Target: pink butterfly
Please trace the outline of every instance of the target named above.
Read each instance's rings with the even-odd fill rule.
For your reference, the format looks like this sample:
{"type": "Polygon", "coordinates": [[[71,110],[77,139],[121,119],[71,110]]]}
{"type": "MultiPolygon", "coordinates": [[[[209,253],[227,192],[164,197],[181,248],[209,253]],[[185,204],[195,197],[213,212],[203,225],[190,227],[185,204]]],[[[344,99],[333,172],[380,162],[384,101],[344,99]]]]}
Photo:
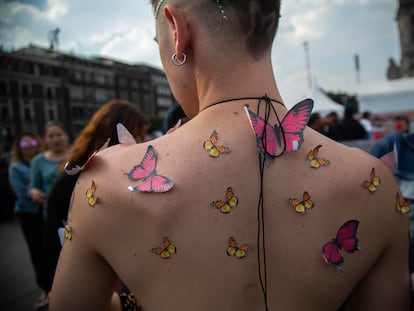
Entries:
{"type": "Polygon", "coordinates": [[[128,189],[133,192],[166,192],[170,190],[173,186],[173,182],[169,179],[161,175],[158,175],[155,169],[156,167],[157,157],[154,147],[149,145],[143,159],[138,165],[134,166],[130,172],[126,173],[131,180],[136,180],[143,179],[142,183],[136,187],[129,186],[128,189]]]}
{"type": "Polygon", "coordinates": [[[255,113],[245,107],[246,112],[249,118],[251,125],[256,136],[257,147],[261,155],[265,157],[266,161],[270,161],[284,152],[284,150],[287,152],[297,151],[301,146],[304,140],[303,136],[303,132],[308,122],[313,106],[313,102],[311,99],[307,99],[300,102],[290,109],[283,118],[280,124],[271,125],[265,120],[255,113]],[[278,147],[283,151],[277,151],[278,147]]]}
{"type": "Polygon", "coordinates": [[[334,265],[341,273],[343,270],[341,265],[344,261],[344,260],[340,250],[343,249],[348,252],[352,253],[359,250],[358,241],[359,241],[356,235],[359,221],[355,220],[350,220],[343,224],[340,228],[337,233],[336,237],[332,241],[325,244],[322,248],[323,256],[326,262],[334,265]]]}
{"type": "Polygon", "coordinates": [[[132,145],[137,143],[135,139],[125,126],[121,123],[117,123],[116,126],[118,140],[121,144],[128,145],[132,145]]]}

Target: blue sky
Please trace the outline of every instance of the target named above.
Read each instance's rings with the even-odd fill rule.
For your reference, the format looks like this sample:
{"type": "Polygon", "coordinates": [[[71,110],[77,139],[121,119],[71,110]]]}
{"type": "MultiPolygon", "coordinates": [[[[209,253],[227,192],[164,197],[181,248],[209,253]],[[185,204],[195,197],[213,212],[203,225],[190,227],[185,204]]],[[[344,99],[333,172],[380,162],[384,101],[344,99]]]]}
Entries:
{"type": "MultiPolygon", "coordinates": [[[[398,27],[395,18],[398,6],[398,0],[284,0],[282,4],[282,19],[273,50],[273,65],[281,95],[288,103],[292,104],[305,97],[309,91],[304,42],[308,43],[313,84],[316,84],[326,90],[356,93],[360,90],[384,81],[389,57],[400,60],[400,53],[398,27]],[[361,83],[357,84],[354,62],[355,53],[359,55],[361,72],[361,83]]],[[[115,58],[128,63],[143,63],[162,68],[154,38],[154,24],[151,8],[148,0],[121,0],[113,1],[89,0],[0,0],[0,44],[6,49],[19,48],[32,43],[48,47],[48,32],[58,26],[61,30],[59,36],[59,50],[84,56],[103,56],[115,58]]]]}

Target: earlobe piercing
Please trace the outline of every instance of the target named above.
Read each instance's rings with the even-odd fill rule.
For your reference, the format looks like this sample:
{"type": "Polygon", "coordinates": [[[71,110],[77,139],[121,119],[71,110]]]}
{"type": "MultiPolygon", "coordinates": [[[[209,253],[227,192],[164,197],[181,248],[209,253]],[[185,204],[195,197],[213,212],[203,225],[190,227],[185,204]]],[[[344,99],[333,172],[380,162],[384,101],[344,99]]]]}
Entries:
{"type": "Polygon", "coordinates": [[[177,59],[177,53],[174,53],[171,58],[172,61],[174,65],[179,66],[180,66],[184,65],[187,59],[187,57],[185,53],[181,53],[183,58],[181,61],[177,59]]]}

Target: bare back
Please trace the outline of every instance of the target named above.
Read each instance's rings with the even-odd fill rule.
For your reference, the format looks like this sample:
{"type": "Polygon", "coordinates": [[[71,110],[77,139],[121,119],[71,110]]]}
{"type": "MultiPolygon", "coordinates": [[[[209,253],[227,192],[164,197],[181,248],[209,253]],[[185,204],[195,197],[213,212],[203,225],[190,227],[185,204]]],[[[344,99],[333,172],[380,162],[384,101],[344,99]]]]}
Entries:
{"type": "Polygon", "coordinates": [[[66,305],[68,309],[93,310],[101,299],[104,306],[111,289],[104,284],[119,277],[135,295],[146,311],[157,310],[264,310],[264,295],[259,278],[258,251],[266,263],[261,262],[262,280],[266,269],[268,310],[337,310],[346,299],[355,310],[403,310],[408,308],[408,218],[395,210],[395,196],[398,191],[392,176],[381,163],[363,152],[340,145],[306,128],[304,135],[305,141],[298,152],[284,154],[265,167],[263,178],[264,222],[257,221],[261,179],[256,141],[242,103],[211,107],[171,134],[145,144],[115,147],[101,152],[82,175],[77,186],[70,221],[73,239],[66,241],[55,282],[56,300],[52,297],[51,305],[66,305]],[[145,193],[127,191],[143,182],[129,179],[127,173],[142,160],[149,145],[157,152],[156,173],[170,179],[175,185],[167,193],[145,193]],[[355,234],[360,250],[352,253],[339,249],[344,259],[341,273],[334,265],[324,262],[322,247],[337,237],[338,230],[349,220],[356,220],[360,223],[355,234]],[[210,156],[204,145],[215,130],[218,137],[216,144],[229,148],[217,157],[210,156]],[[316,168],[311,167],[306,154],[320,144],[318,157],[329,160],[329,164],[316,168]],[[372,193],[360,184],[369,179],[372,167],[382,183],[372,193]],[[97,204],[89,207],[85,193],[93,179],[96,186],[97,204]],[[314,205],[303,212],[296,211],[295,200],[304,201],[304,192],[308,193],[314,205]],[[65,289],[69,298],[75,294],[86,299],[65,301],[61,286],[70,283],[65,289]],[[265,254],[257,241],[259,225],[265,237],[265,254]],[[229,205],[221,211],[222,203],[229,205]],[[77,266],[76,274],[70,269],[77,266]]]}

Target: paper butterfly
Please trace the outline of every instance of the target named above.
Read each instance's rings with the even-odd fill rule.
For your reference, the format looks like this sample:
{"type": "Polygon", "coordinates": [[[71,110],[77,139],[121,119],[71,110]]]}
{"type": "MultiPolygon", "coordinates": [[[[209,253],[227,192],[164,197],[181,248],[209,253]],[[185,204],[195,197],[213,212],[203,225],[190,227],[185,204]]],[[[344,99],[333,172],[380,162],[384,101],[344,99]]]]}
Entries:
{"type": "Polygon", "coordinates": [[[116,125],[117,135],[119,143],[126,145],[133,145],[137,143],[135,139],[132,135],[122,123],[117,123],[116,125]]]}
{"type": "Polygon", "coordinates": [[[58,234],[61,246],[63,246],[65,240],[71,240],[72,238],[72,231],[70,225],[64,221],[63,222],[63,226],[65,227],[60,227],[58,230],[58,234]]]}
{"type": "Polygon", "coordinates": [[[234,256],[240,259],[241,258],[245,257],[249,247],[247,244],[243,244],[239,246],[237,244],[236,240],[232,237],[230,237],[229,240],[229,245],[227,249],[227,254],[230,256],[234,256]]]}
{"type": "Polygon", "coordinates": [[[154,254],[160,255],[161,258],[165,259],[169,259],[171,255],[176,253],[177,249],[176,248],[168,239],[169,238],[164,237],[163,240],[163,247],[160,247],[152,248],[152,252],[156,253],[154,254]]]}
{"type": "Polygon", "coordinates": [[[140,163],[132,168],[130,172],[126,173],[131,180],[138,180],[143,179],[141,184],[135,187],[129,186],[128,189],[133,192],[166,192],[170,190],[173,186],[173,182],[165,176],[158,175],[155,169],[157,162],[157,155],[153,146],[148,146],[144,157],[140,163]]]}
{"type": "Polygon", "coordinates": [[[312,201],[310,196],[308,192],[306,190],[303,194],[303,199],[302,201],[298,199],[294,198],[290,198],[290,204],[294,207],[296,212],[298,213],[302,213],[302,214],[307,210],[305,209],[310,209],[314,207],[314,202],[312,201]]]}
{"type": "Polygon", "coordinates": [[[380,185],[380,181],[379,177],[375,175],[375,168],[373,167],[370,174],[370,178],[369,180],[365,180],[362,184],[363,187],[369,190],[370,193],[374,193],[379,185],[380,185]]]}
{"type": "Polygon", "coordinates": [[[322,249],[323,256],[326,262],[335,266],[339,270],[337,271],[344,272],[341,265],[344,261],[343,257],[340,250],[342,249],[348,252],[352,253],[359,250],[358,241],[359,241],[356,235],[359,223],[359,221],[355,220],[350,220],[343,224],[340,228],[336,236],[332,241],[325,244],[322,249]]]}
{"type": "Polygon", "coordinates": [[[310,161],[310,166],[313,168],[318,168],[322,166],[325,166],[329,164],[329,161],[325,159],[319,158],[317,156],[318,153],[320,148],[323,146],[321,145],[317,145],[314,149],[308,152],[307,156],[307,160],[310,161]]]}
{"type": "Polygon", "coordinates": [[[73,167],[69,169],[67,169],[69,162],[66,162],[65,167],[64,165],[65,172],[69,175],[75,175],[84,170],[97,153],[108,147],[110,140],[110,138],[108,138],[104,144],[97,150],[96,150],[91,154],[87,160],[82,166],[76,165],[73,167]]]}
{"type": "Polygon", "coordinates": [[[215,207],[221,211],[223,213],[230,213],[231,209],[236,206],[237,206],[238,202],[238,198],[235,196],[231,187],[228,187],[226,191],[226,200],[224,201],[219,200],[217,201],[211,202],[210,205],[211,207],[215,207]]]}
{"type": "Polygon", "coordinates": [[[397,211],[403,214],[409,213],[410,209],[411,200],[407,200],[403,199],[399,193],[397,191],[396,196],[396,201],[395,206],[397,211]],[[402,205],[401,203],[402,201],[402,205]]]}
{"type": "Polygon", "coordinates": [[[216,131],[214,129],[212,133],[208,140],[204,141],[204,149],[207,150],[210,156],[216,158],[221,154],[225,154],[230,152],[229,148],[224,146],[218,145],[216,144],[218,139],[218,135],[216,131]]]}
{"type": "Polygon", "coordinates": [[[85,193],[88,200],[88,204],[93,207],[94,206],[95,206],[98,199],[97,195],[95,194],[96,188],[96,186],[93,180],[91,186],[87,189],[86,193],[85,193]]]}
{"type": "Polygon", "coordinates": [[[301,146],[304,140],[303,136],[303,132],[308,122],[313,106],[313,102],[311,99],[307,99],[297,104],[289,110],[283,118],[280,125],[276,124],[272,126],[265,120],[245,106],[245,109],[256,137],[256,141],[257,147],[261,155],[264,156],[267,162],[282,154],[284,151],[288,152],[297,151],[301,146]]]}

